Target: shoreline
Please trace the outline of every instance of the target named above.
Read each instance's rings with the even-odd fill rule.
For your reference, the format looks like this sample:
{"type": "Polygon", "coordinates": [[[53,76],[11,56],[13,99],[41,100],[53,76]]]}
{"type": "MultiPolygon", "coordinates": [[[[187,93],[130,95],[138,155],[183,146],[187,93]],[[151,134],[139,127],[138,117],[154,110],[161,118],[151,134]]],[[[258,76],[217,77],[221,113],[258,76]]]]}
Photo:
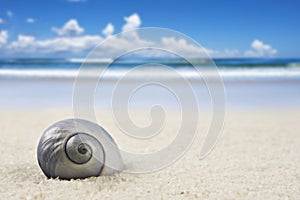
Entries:
{"type": "MultiPolygon", "coordinates": [[[[299,89],[300,80],[265,80],[261,81],[224,81],[225,92],[226,96],[226,109],[231,110],[249,110],[296,109],[300,109],[300,87],[299,89]]],[[[6,80],[0,79],[0,109],[37,109],[50,108],[72,109],[73,101],[74,82],[69,80],[40,80],[32,79],[20,80],[16,79],[6,80]]],[[[148,87],[145,87],[137,91],[134,95],[131,104],[132,108],[147,108],[154,103],[171,107],[172,109],[177,108],[178,102],[170,92],[162,87],[153,84],[148,87]],[[154,97],[152,94],[156,94],[154,97]]],[[[104,82],[100,83],[94,93],[95,105],[96,108],[107,109],[111,109],[111,99],[117,82],[104,82]]],[[[191,87],[194,91],[194,95],[197,100],[199,108],[205,111],[210,110],[212,106],[210,95],[203,81],[191,82],[191,87]]],[[[123,89],[135,87],[138,82],[133,81],[131,82],[125,82],[121,85],[123,89]]],[[[165,82],[180,90],[182,86],[180,81],[178,82],[165,82]]],[[[90,81],[85,82],[79,82],[91,87],[95,85],[89,85],[90,81]]],[[[128,98],[128,95],[124,94],[124,99],[128,98]]]]}

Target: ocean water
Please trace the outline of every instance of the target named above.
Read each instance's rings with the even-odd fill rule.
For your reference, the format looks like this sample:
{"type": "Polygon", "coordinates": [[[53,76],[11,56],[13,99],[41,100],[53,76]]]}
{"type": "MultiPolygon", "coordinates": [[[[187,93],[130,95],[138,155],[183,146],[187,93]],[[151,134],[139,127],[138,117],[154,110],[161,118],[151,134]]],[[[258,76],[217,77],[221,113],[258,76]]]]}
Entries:
{"type": "MultiPolygon", "coordinates": [[[[102,76],[93,96],[95,107],[111,110],[113,97],[117,82],[126,76],[126,82],[122,83],[124,88],[133,88],[138,83],[143,84],[148,81],[159,82],[163,80],[167,87],[162,87],[157,84],[143,86],[129,98],[126,94],[118,100],[128,102],[129,107],[148,109],[157,104],[172,109],[180,109],[180,102],[168,87],[168,82],[179,91],[184,90],[182,78],[190,83],[195,95],[200,110],[208,110],[212,108],[211,94],[202,78],[212,83],[216,74],[208,60],[194,60],[203,75],[199,77],[199,72],[185,60],[167,59],[127,59],[115,62],[108,67],[102,76]],[[161,64],[172,70],[165,71],[161,69],[161,64]],[[135,67],[139,69],[134,72],[135,67]]],[[[214,62],[217,67],[219,76],[223,81],[225,90],[227,110],[280,109],[300,109],[300,59],[215,59],[214,62]]],[[[82,64],[82,60],[78,59],[0,59],[0,108],[7,109],[55,108],[59,107],[72,109],[74,97],[74,83],[82,64]]],[[[84,67],[86,72],[80,75],[86,81],[99,79],[99,71],[105,68],[111,60],[90,60],[84,67]]]]}
{"type": "MultiPolygon", "coordinates": [[[[300,59],[215,59],[213,61],[223,79],[230,80],[235,80],[276,79],[280,78],[287,79],[299,79],[300,75],[300,59]]],[[[45,78],[52,79],[59,78],[64,79],[76,77],[79,69],[80,69],[84,60],[80,59],[0,59],[0,79],[15,78],[45,78]]],[[[134,75],[133,79],[143,78],[148,75],[150,70],[153,76],[173,79],[168,74],[160,73],[160,70],[155,66],[151,67],[151,63],[158,63],[175,69],[187,79],[199,79],[199,75],[195,70],[193,66],[185,60],[173,59],[132,59],[128,60],[124,59],[115,62],[108,67],[104,78],[107,79],[116,79],[128,72],[128,69],[147,64],[149,65],[144,70],[140,70],[139,73],[134,75]]],[[[106,67],[110,60],[106,59],[104,60],[94,60],[90,61],[85,64],[85,69],[89,69],[90,73],[86,73],[87,78],[96,78],[100,76],[94,73],[95,70],[106,67]]],[[[210,61],[202,60],[195,60],[197,67],[201,68],[209,77],[209,72],[212,65],[210,61]]]]}

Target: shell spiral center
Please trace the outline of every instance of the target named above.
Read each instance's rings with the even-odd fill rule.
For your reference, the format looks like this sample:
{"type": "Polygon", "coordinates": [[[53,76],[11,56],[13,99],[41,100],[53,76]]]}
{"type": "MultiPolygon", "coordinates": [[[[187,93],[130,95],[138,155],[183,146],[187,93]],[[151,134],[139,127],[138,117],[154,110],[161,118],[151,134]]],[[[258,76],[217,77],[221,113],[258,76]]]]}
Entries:
{"type": "Polygon", "coordinates": [[[93,143],[93,138],[91,136],[90,140],[92,138],[92,140],[87,141],[85,140],[86,136],[85,134],[76,134],[69,138],[69,139],[66,144],[66,153],[69,159],[73,162],[77,164],[82,164],[86,163],[92,158],[93,154],[92,148],[91,147],[87,142],[92,143],[93,143]]]}

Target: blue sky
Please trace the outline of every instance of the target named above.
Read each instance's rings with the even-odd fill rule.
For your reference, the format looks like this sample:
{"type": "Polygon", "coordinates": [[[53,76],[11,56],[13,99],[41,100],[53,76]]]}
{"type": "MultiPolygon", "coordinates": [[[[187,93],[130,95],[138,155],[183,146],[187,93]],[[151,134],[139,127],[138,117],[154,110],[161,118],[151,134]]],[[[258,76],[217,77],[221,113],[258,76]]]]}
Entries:
{"type": "MultiPolygon", "coordinates": [[[[191,1],[185,0],[153,0],[149,1],[125,0],[100,0],[25,0],[1,0],[0,7],[0,49],[1,57],[39,56],[39,49],[33,45],[44,45],[50,43],[49,49],[60,42],[56,38],[69,37],[75,37],[84,43],[88,40],[89,45],[84,47],[88,49],[105,37],[103,29],[108,28],[106,33],[111,34],[121,32],[127,22],[132,28],[145,27],[162,27],[177,30],[191,37],[212,52],[212,56],[223,57],[300,57],[300,0],[237,0],[233,1],[215,0],[195,0],[191,1]],[[24,53],[20,48],[31,49],[24,53]]],[[[70,52],[63,55],[72,57],[80,55],[70,52]]],[[[69,46],[64,49],[67,53],[69,47],[73,50],[74,46],[69,46]]],[[[55,48],[49,54],[55,55],[55,48]]]]}

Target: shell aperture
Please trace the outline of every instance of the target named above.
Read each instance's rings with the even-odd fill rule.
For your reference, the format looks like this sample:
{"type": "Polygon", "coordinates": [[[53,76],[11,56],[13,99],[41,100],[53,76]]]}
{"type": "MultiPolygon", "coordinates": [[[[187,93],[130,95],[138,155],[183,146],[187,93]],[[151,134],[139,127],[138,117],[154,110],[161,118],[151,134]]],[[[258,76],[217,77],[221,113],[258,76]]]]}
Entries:
{"type": "Polygon", "coordinates": [[[124,166],[118,147],[110,135],[100,126],[90,121],[79,119],[67,119],[56,123],[51,126],[45,131],[40,140],[38,145],[37,154],[38,162],[45,175],[49,178],[54,178],[58,177],[62,179],[68,179],[85,178],[93,176],[106,175],[111,175],[122,170],[124,166]]]}

